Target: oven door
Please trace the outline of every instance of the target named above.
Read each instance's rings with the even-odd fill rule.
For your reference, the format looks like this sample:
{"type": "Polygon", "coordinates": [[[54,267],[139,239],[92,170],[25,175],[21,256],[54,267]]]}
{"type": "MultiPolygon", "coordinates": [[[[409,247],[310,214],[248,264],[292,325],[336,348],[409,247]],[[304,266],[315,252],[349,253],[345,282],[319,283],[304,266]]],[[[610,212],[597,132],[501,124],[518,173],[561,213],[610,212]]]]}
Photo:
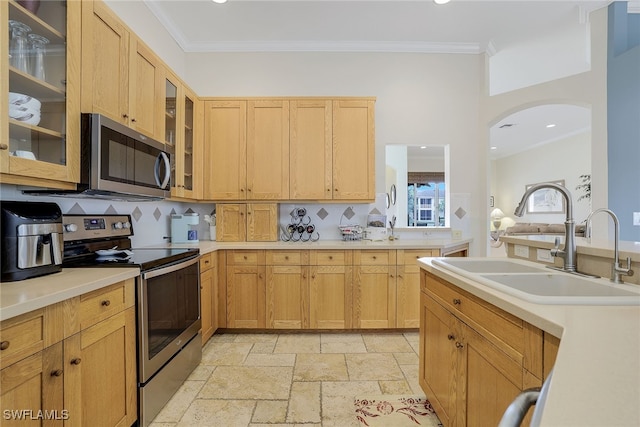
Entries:
{"type": "Polygon", "coordinates": [[[193,337],[197,334],[201,327],[200,312],[200,294],[199,267],[198,256],[186,261],[152,270],[146,272],[142,272],[138,289],[138,319],[139,381],[145,383],[186,344],[193,337]]]}

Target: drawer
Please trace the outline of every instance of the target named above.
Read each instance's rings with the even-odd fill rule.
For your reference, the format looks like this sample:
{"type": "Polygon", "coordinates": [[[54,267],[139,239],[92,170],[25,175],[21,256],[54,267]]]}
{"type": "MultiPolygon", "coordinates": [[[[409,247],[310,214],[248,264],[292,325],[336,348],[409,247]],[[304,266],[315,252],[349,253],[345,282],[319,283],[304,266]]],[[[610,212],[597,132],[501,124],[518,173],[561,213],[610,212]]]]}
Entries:
{"type": "Polygon", "coordinates": [[[264,265],[264,251],[237,250],[233,250],[228,252],[227,257],[227,265],[264,265]]]}
{"type": "Polygon", "coordinates": [[[0,327],[0,366],[5,367],[32,355],[63,339],[63,314],[62,303],[46,307],[3,321],[0,327]]]}
{"type": "MultiPolygon", "coordinates": [[[[477,331],[483,334],[487,333],[497,338],[521,356],[525,353],[525,322],[501,309],[478,298],[473,295],[450,284],[424,271],[426,285],[422,284],[421,289],[431,295],[457,317],[477,331]]],[[[503,348],[505,352],[513,354],[509,349],[503,348]]]]}
{"type": "Polygon", "coordinates": [[[416,262],[419,258],[428,257],[439,257],[440,253],[439,249],[421,249],[417,250],[402,250],[398,251],[398,265],[406,265],[417,266],[416,262]]]}
{"type": "Polygon", "coordinates": [[[294,265],[299,266],[308,264],[308,251],[300,250],[288,251],[284,251],[279,250],[275,251],[267,251],[266,256],[266,265],[294,265]]]}
{"type": "Polygon", "coordinates": [[[363,250],[355,252],[355,257],[354,264],[359,265],[395,265],[395,261],[393,251],[385,250],[363,250]]]}
{"type": "Polygon", "coordinates": [[[80,328],[84,329],[126,309],[133,306],[134,294],[134,279],[130,279],[80,296],[79,311],[80,328]]]}
{"type": "Polygon", "coordinates": [[[349,265],[351,264],[350,260],[347,260],[347,256],[346,251],[317,250],[319,251],[313,251],[312,256],[312,265],[349,265]]]}
{"type": "Polygon", "coordinates": [[[203,254],[199,259],[199,263],[200,271],[203,272],[213,267],[213,254],[215,253],[206,253],[208,254],[203,254]]]}

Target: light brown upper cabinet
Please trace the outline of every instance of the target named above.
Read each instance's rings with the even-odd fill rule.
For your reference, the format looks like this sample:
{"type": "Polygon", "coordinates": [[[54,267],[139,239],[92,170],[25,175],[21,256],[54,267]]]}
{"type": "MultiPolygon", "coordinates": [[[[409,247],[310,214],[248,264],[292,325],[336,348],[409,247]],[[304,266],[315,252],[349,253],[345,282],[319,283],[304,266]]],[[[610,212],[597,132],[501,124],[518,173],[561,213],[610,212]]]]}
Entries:
{"type": "Polygon", "coordinates": [[[290,195],[292,200],[329,200],[333,198],[332,181],[332,101],[327,99],[310,100],[290,100],[290,195]]]}
{"type": "Polygon", "coordinates": [[[164,93],[163,64],[155,54],[135,36],[103,2],[82,2],[82,93],[81,108],[83,112],[99,113],[107,116],[160,141],[164,140],[164,93]]]}
{"type": "Polygon", "coordinates": [[[373,200],[375,196],[375,160],[374,100],[370,99],[360,100],[333,100],[333,200],[373,200]]]}
{"type": "MultiPolygon", "coordinates": [[[[42,2],[36,14],[14,1],[1,1],[0,6],[0,64],[0,170],[3,183],[67,189],[74,188],[80,177],[80,85],[80,46],[81,2],[70,1],[42,2]],[[9,47],[9,31],[18,39],[26,42],[25,25],[30,28],[30,33],[41,35],[49,41],[42,57],[43,69],[37,71],[29,67],[28,60],[32,49],[25,49],[22,56],[13,52],[10,60],[9,47]],[[37,109],[39,118],[20,114],[10,117],[8,100],[10,92],[31,97],[39,101],[40,106],[33,100],[21,106],[37,109]],[[9,155],[18,151],[26,152],[24,156],[9,155]]],[[[15,99],[16,103],[25,102],[25,99],[15,99]]]]}
{"type": "Polygon", "coordinates": [[[204,198],[212,200],[285,200],[289,198],[289,102],[285,100],[260,99],[262,100],[211,100],[205,102],[205,131],[204,198]]]}
{"type": "Polygon", "coordinates": [[[210,99],[205,101],[204,174],[205,187],[203,199],[208,200],[341,200],[370,201],[375,198],[375,165],[374,98],[360,98],[320,99],[316,98],[268,99],[210,99]]]}
{"type": "Polygon", "coordinates": [[[247,108],[246,101],[238,100],[211,100],[204,103],[205,112],[204,125],[204,160],[203,175],[204,181],[203,198],[209,200],[246,200],[245,192],[246,176],[246,114],[247,108]]]}
{"type": "Polygon", "coordinates": [[[172,185],[171,193],[173,198],[202,199],[202,179],[197,179],[202,177],[202,104],[193,92],[176,77],[166,70],[165,84],[164,131],[164,141],[167,146],[174,150],[171,179],[172,185]]]}
{"type": "Polygon", "coordinates": [[[278,209],[276,203],[220,203],[216,205],[217,213],[217,240],[223,242],[256,241],[278,241],[278,209]]]}

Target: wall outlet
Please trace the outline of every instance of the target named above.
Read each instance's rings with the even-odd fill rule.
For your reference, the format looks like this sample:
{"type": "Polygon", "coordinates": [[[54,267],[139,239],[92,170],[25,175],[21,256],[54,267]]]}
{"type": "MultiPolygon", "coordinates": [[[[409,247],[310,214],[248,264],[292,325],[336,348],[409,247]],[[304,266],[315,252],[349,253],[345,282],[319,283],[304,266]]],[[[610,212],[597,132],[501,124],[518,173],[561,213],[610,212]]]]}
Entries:
{"type": "Polygon", "coordinates": [[[640,212],[633,212],[633,225],[636,226],[640,226],[640,212]]]}
{"type": "Polygon", "coordinates": [[[529,248],[528,246],[518,245],[514,245],[514,254],[519,257],[528,258],[529,258],[529,248]]]}
{"type": "Polygon", "coordinates": [[[552,256],[551,255],[551,251],[547,249],[537,249],[537,251],[536,256],[538,261],[549,262],[553,262],[552,256]]]}
{"type": "Polygon", "coordinates": [[[463,239],[462,238],[462,230],[452,230],[452,239],[457,240],[463,239]]]}

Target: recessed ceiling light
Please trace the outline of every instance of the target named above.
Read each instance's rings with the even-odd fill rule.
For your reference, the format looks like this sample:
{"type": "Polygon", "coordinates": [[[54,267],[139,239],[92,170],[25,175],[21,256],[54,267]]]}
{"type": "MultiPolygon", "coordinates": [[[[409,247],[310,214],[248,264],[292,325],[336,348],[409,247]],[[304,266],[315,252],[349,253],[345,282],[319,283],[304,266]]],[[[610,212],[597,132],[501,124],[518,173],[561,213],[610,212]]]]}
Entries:
{"type": "Polygon", "coordinates": [[[219,4],[226,3],[227,0],[211,0],[214,2],[219,4]]]}
{"type": "Polygon", "coordinates": [[[439,4],[445,4],[449,2],[451,0],[434,0],[434,3],[439,4]]]}
{"type": "Polygon", "coordinates": [[[491,150],[495,150],[498,148],[495,146],[491,146],[490,148],[491,150]]]}
{"type": "Polygon", "coordinates": [[[546,125],[546,128],[552,128],[556,126],[556,124],[550,124],[546,125]]]}
{"type": "Polygon", "coordinates": [[[420,146],[420,149],[426,149],[426,146],[420,146]]]}

